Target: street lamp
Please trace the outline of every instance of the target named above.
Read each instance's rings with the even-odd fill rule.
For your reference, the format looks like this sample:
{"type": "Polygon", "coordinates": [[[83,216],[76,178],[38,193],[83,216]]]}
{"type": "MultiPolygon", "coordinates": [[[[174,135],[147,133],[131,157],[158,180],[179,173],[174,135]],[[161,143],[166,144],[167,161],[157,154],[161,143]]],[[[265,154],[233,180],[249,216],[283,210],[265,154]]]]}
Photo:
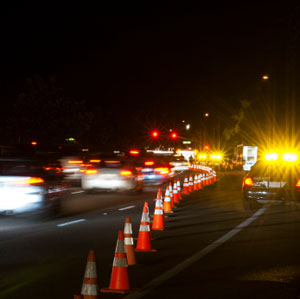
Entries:
{"type": "Polygon", "coordinates": [[[268,80],[269,78],[269,76],[267,75],[263,75],[262,78],[264,80],[268,80]]]}

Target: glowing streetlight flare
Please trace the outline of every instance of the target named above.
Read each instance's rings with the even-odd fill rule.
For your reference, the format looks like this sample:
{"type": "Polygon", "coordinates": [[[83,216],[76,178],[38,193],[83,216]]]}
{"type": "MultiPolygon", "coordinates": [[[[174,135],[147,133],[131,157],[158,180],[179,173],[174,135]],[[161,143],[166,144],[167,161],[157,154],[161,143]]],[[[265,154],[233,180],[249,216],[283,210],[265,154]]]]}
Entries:
{"type": "Polygon", "coordinates": [[[269,78],[269,76],[267,75],[263,75],[262,78],[264,80],[268,80],[269,78]]]}

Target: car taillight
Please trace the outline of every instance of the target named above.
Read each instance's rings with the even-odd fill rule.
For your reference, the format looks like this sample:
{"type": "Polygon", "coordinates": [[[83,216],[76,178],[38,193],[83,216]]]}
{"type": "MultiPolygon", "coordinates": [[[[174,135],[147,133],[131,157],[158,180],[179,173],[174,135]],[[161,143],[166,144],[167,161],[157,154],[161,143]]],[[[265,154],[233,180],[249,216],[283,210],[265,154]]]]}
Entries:
{"type": "Polygon", "coordinates": [[[250,177],[246,177],[244,180],[244,186],[253,186],[254,183],[252,178],[250,177]]]}
{"type": "Polygon", "coordinates": [[[91,175],[99,173],[98,172],[98,170],[94,169],[89,169],[85,171],[86,176],[87,175],[91,175]]]}
{"type": "Polygon", "coordinates": [[[155,172],[163,175],[164,174],[169,174],[170,171],[169,168],[155,168],[154,171],[155,172]]]}
{"type": "Polygon", "coordinates": [[[299,179],[296,184],[296,187],[300,187],[300,179],[299,179]]]}
{"type": "Polygon", "coordinates": [[[99,159],[92,159],[91,158],[90,163],[97,163],[97,164],[101,162],[101,160],[99,159]]]}
{"type": "Polygon", "coordinates": [[[44,183],[44,180],[42,178],[36,177],[31,177],[29,178],[16,181],[16,185],[21,186],[36,185],[44,183]]]}
{"type": "Polygon", "coordinates": [[[143,163],[147,166],[151,166],[154,165],[154,161],[145,161],[145,163],[143,163]]]}
{"type": "Polygon", "coordinates": [[[128,170],[124,170],[120,172],[120,175],[125,176],[127,176],[132,175],[132,171],[128,170]]]}
{"type": "Polygon", "coordinates": [[[70,160],[69,159],[68,164],[83,164],[83,161],[81,160],[70,160]]]}

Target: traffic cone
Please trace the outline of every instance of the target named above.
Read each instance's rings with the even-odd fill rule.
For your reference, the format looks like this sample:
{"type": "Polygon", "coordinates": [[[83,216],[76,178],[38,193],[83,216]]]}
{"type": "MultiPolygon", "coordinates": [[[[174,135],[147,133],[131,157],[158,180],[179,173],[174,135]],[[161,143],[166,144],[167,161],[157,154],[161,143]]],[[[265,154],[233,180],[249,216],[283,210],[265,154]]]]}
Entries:
{"type": "Polygon", "coordinates": [[[199,190],[203,189],[202,184],[202,175],[200,172],[198,175],[198,190],[199,190]]]}
{"type": "Polygon", "coordinates": [[[163,205],[162,192],[160,187],[158,190],[157,198],[156,201],[159,201],[162,208],[163,210],[163,205]]]}
{"type": "Polygon", "coordinates": [[[170,181],[169,186],[169,191],[171,202],[172,208],[175,208],[174,199],[173,191],[172,187],[172,183],[170,181]]]}
{"type": "Polygon", "coordinates": [[[173,192],[174,204],[178,204],[179,202],[177,187],[177,183],[175,179],[173,187],[173,192]]]}
{"type": "Polygon", "coordinates": [[[202,185],[205,187],[207,185],[206,178],[206,173],[203,173],[202,181],[202,185]]]}
{"type": "Polygon", "coordinates": [[[152,230],[163,230],[165,229],[164,224],[164,219],[163,206],[161,200],[157,200],[156,202],[154,216],[152,226],[152,230]]]}
{"type": "Polygon", "coordinates": [[[182,200],[181,190],[181,186],[180,179],[177,179],[177,185],[178,199],[181,200],[182,200]]]}
{"type": "Polygon", "coordinates": [[[95,251],[90,249],[89,253],[87,263],[86,265],[84,278],[82,287],[81,291],[81,295],[86,299],[94,299],[99,298],[97,274],[96,263],[95,251]]]}
{"type": "Polygon", "coordinates": [[[151,244],[150,224],[147,214],[147,202],[145,202],[143,210],[142,216],[139,233],[138,237],[137,244],[135,251],[152,252],[158,251],[154,249],[152,249],[151,244]]]}
{"type": "Polygon", "coordinates": [[[124,231],[124,241],[127,257],[128,266],[129,265],[136,265],[136,258],[134,248],[134,242],[133,237],[132,226],[130,217],[127,217],[125,222],[124,231]]]}
{"type": "Polygon", "coordinates": [[[213,184],[213,176],[211,171],[210,174],[210,184],[213,184]]]}
{"type": "Polygon", "coordinates": [[[189,180],[189,193],[192,193],[193,191],[193,179],[192,175],[190,175],[189,180]]]}
{"type": "Polygon", "coordinates": [[[198,190],[198,177],[196,173],[194,176],[194,179],[193,190],[196,191],[198,190]]]}
{"type": "Polygon", "coordinates": [[[171,199],[170,198],[169,194],[169,190],[168,186],[167,186],[165,194],[164,203],[163,202],[164,213],[174,213],[172,209],[171,199]]]}
{"type": "Polygon", "coordinates": [[[217,182],[217,176],[215,170],[213,173],[213,181],[216,182],[217,182]]]}
{"type": "Polygon", "coordinates": [[[189,193],[189,182],[187,176],[185,176],[183,187],[183,191],[182,194],[188,195],[189,193]]]}
{"type": "Polygon", "coordinates": [[[146,217],[149,224],[150,233],[150,237],[152,241],[153,240],[151,227],[150,225],[151,221],[150,214],[149,206],[148,202],[145,202],[144,204],[146,208],[147,212],[146,213],[146,217]]]}
{"type": "Polygon", "coordinates": [[[125,247],[124,240],[124,234],[122,230],[120,230],[118,234],[118,238],[115,251],[115,256],[114,258],[112,270],[110,284],[108,288],[103,288],[102,287],[101,292],[110,293],[119,293],[123,294],[131,292],[128,273],[128,266],[125,247]]]}

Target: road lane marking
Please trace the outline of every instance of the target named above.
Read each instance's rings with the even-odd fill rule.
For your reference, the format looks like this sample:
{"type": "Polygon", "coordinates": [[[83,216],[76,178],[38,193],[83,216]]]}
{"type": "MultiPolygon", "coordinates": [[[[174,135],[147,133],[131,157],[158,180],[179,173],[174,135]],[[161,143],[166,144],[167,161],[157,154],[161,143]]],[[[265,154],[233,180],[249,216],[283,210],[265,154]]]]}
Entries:
{"type": "Polygon", "coordinates": [[[60,224],[56,225],[59,227],[61,227],[77,223],[82,222],[87,220],[85,219],[77,219],[79,220],[75,220],[73,221],[60,224]]]}
{"type": "Polygon", "coordinates": [[[86,191],[83,191],[85,190],[73,192],[70,194],[75,194],[84,193],[86,191]]]}
{"type": "Polygon", "coordinates": [[[243,229],[248,226],[253,222],[260,216],[263,215],[269,206],[266,206],[260,209],[249,218],[240,224],[235,228],[224,235],[206,247],[177,265],[171,269],[159,276],[144,286],[143,290],[142,290],[132,294],[125,296],[124,299],[136,299],[141,298],[170,279],[190,266],[223,244],[229,240],[243,229]]]}
{"type": "Polygon", "coordinates": [[[136,206],[132,205],[130,206],[128,206],[123,208],[117,209],[120,211],[121,211],[134,208],[136,206]]]}

